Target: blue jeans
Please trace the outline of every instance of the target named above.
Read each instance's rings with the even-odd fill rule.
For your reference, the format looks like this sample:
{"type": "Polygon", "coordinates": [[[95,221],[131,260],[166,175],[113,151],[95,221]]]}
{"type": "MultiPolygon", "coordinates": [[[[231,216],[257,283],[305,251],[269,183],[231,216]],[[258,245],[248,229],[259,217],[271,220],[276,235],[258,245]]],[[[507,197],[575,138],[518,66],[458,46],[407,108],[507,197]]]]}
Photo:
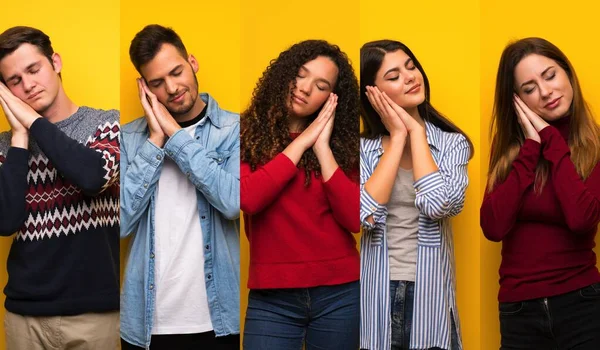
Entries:
{"type": "Polygon", "coordinates": [[[499,304],[499,310],[501,334],[501,350],[525,349],[564,350],[568,349],[579,350],[600,350],[600,282],[592,285],[564,294],[546,298],[541,298],[519,302],[503,302],[499,304]]]}
{"type": "Polygon", "coordinates": [[[305,343],[306,350],[357,350],[359,345],[360,294],[359,281],[340,285],[293,289],[276,289],[254,290],[250,291],[244,331],[243,350],[301,350],[305,343]]]}
{"type": "MultiPolygon", "coordinates": [[[[392,326],[392,350],[409,350],[410,337],[412,326],[414,298],[414,282],[404,281],[390,281],[390,298],[392,326]]],[[[452,314],[452,323],[451,350],[459,349],[458,340],[454,319],[452,314]]],[[[433,350],[440,348],[431,348],[433,350]]]]}

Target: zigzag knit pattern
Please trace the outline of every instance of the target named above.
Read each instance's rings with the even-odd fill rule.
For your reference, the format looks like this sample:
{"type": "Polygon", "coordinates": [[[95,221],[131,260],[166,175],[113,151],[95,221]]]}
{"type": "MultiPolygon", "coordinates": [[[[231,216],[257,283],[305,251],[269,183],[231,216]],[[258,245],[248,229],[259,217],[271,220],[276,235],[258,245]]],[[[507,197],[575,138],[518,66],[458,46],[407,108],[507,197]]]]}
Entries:
{"type": "MultiPolygon", "coordinates": [[[[103,154],[106,184],[102,187],[104,191],[117,183],[117,186],[94,197],[84,195],[80,189],[69,180],[62,177],[43,154],[39,154],[30,158],[29,163],[28,183],[29,187],[26,197],[27,205],[27,218],[23,226],[17,233],[15,240],[32,240],[47,239],[64,235],[75,234],[91,228],[106,227],[119,225],[119,198],[118,181],[119,145],[118,141],[119,129],[119,124],[115,122],[102,124],[88,140],[85,145],[103,154]]],[[[0,164],[4,161],[5,156],[0,154],[0,164]]]]}

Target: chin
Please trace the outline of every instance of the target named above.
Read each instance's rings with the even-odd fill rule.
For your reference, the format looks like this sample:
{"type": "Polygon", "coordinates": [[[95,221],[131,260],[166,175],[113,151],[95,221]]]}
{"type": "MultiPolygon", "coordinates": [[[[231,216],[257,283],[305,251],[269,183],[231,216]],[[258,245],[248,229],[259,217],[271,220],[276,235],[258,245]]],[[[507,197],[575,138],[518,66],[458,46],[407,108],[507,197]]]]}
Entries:
{"type": "Polygon", "coordinates": [[[563,111],[557,111],[550,113],[543,113],[538,114],[546,121],[549,122],[558,120],[568,115],[569,113],[569,109],[567,109],[563,111]]]}

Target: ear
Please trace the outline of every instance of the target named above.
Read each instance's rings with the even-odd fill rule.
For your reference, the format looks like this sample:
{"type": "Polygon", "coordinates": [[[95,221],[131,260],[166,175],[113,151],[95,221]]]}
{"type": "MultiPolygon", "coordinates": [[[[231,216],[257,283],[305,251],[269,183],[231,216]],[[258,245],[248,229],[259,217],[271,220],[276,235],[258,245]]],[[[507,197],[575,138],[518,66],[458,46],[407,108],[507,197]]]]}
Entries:
{"type": "Polygon", "coordinates": [[[195,74],[196,72],[197,74],[199,67],[199,65],[194,55],[190,54],[188,57],[188,61],[192,67],[195,74]]]}
{"type": "Polygon", "coordinates": [[[60,74],[62,69],[62,60],[59,54],[57,53],[53,53],[52,58],[52,62],[54,69],[57,74],[60,74]]]}

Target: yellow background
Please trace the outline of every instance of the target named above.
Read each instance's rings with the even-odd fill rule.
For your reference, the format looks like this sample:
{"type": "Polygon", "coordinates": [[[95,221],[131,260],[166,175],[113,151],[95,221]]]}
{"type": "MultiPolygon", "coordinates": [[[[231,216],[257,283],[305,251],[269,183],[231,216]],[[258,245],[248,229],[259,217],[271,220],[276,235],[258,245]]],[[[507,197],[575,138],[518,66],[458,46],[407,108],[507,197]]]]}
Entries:
{"type": "MultiPolygon", "coordinates": [[[[600,70],[597,64],[597,58],[600,51],[596,45],[597,15],[600,11],[600,5],[589,2],[572,2],[566,7],[564,1],[551,0],[542,2],[525,2],[512,0],[502,1],[481,1],[481,8],[481,142],[482,147],[479,154],[481,158],[481,176],[480,199],[483,196],[489,159],[489,126],[494,96],[496,72],[501,54],[507,42],[530,36],[537,36],[545,38],[560,48],[570,60],[578,75],[584,96],[596,114],[596,120],[600,121],[600,70]]],[[[499,325],[497,308],[498,270],[501,259],[501,244],[488,241],[482,237],[481,242],[481,328],[482,350],[498,349],[500,345],[499,325]]],[[[471,68],[465,65],[465,70],[471,68]]],[[[600,252],[597,248],[596,255],[600,252]]]]}
{"type": "MultiPolygon", "coordinates": [[[[17,25],[24,25],[37,28],[49,35],[55,52],[60,54],[63,62],[62,77],[65,90],[68,95],[76,104],[105,109],[119,109],[118,83],[119,79],[118,45],[119,39],[119,0],[105,0],[97,3],[74,0],[57,0],[52,2],[42,1],[31,2],[17,1],[2,1],[1,10],[0,32],[17,25]]],[[[6,261],[13,237],[2,237],[0,241],[0,288],[4,288],[7,282],[6,261]]],[[[0,108],[0,131],[6,131],[10,128],[0,108]]],[[[4,322],[0,322],[0,350],[5,348],[4,322]]],[[[5,311],[4,306],[5,294],[1,293],[0,316],[3,320],[5,311]]]]}
{"type": "Polygon", "coordinates": [[[361,44],[369,41],[381,39],[391,39],[401,41],[410,48],[422,65],[429,79],[433,105],[468,134],[476,149],[475,155],[469,164],[469,183],[464,211],[453,220],[456,267],[458,310],[460,316],[464,349],[478,349],[480,340],[479,333],[480,310],[479,305],[479,247],[480,231],[478,218],[480,202],[479,198],[480,178],[479,151],[480,147],[479,126],[479,36],[478,0],[464,0],[457,2],[411,2],[409,6],[405,2],[392,1],[374,1],[362,0],[360,6],[360,34],[361,44]]]}
{"type": "MultiPolygon", "coordinates": [[[[339,46],[349,57],[358,77],[359,65],[359,33],[357,24],[359,16],[359,4],[357,0],[342,1],[338,0],[334,1],[310,0],[298,3],[267,0],[258,2],[244,1],[242,5],[241,42],[241,59],[243,63],[241,71],[241,109],[244,110],[249,104],[252,92],[258,80],[271,60],[295,43],[308,39],[323,39],[339,46]]],[[[248,288],[247,290],[249,252],[248,243],[242,225],[240,277],[241,286],[240,307],[242,334],[247,304],[248,288]]],[[[360,237],[356,235],[357,242],[360,237]]]]}

